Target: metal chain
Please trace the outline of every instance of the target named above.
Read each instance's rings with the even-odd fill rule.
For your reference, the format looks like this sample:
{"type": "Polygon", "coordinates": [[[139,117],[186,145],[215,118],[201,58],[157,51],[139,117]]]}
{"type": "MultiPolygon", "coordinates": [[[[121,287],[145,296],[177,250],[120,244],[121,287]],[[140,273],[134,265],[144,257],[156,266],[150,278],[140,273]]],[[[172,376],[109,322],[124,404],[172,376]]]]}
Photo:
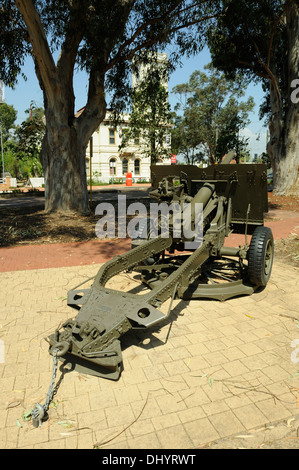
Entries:
{"type": "Polygon", "coordinates": [[[58,366],[58,358],[57,354],[59,350],[58,348],[53,348],[53,355],[52,376],[51,381],[46,398],[45,404],[43,405],[36,403],[35,406],[31,412],[32,419],[34,427],[38,427],[42,425],[42,420],[47,412],[47,411],[52,400],[55,392],[55,382],[58,366]]]}

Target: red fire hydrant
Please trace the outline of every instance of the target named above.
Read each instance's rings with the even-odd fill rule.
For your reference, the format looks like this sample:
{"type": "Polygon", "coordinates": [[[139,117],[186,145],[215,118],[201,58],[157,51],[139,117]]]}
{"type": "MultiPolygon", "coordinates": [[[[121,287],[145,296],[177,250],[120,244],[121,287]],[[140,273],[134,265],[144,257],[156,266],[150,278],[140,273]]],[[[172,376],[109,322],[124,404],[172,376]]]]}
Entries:
{"type": "Polygon", "coordinates": [[[130,172],[129,171],[126,175],[126,186],[132,186],[132,173],[130,172]]]}

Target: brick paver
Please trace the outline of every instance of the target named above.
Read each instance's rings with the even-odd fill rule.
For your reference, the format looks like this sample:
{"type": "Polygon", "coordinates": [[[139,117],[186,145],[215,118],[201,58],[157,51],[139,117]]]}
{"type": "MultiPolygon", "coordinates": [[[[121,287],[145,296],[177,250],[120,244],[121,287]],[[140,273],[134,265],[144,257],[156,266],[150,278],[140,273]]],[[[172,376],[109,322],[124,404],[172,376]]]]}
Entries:
{"type": "MultiPolygon", "coordinates": [[[[150,330],[131,332],[122,339],[124,370],[118,382],[114,382],[60,369],[57,376],[59,387],[49,410],[49,419],[39,429],[33,429],[31,421],[22,420],[22,414],[32,408],[36,402],[44,403],[51,378],[52,361],[45,338],[75,312],[66,305],[67,291],[97,273],[101,263],[127,250],[130,245],[130,240],[96,241],[82,243],[0,248],[1,296],[0,315],[0,436],[2,448],[34,448],[65,449],[97,447],[111,449],[193,449],[213,443],[213,447],[229,446],[231,437],[237,434],[241,446],[261,447],[263,440],[258,431],[266,426],[269,439],[281,438],[285,424],[279,427],[270,426],[273,422],[294,423],[299,426],[299,384],[298,365],[292,359],[299,357],[290,342],[299,338],[298,269],[275,260],[272,276],[266,288],[248,297],[232,299],[225,302],[209,301],[175,301],[170,320],[150,330]]],[[[299,220],[298,213],[270,213],[264,224],[272,228],[275,239],[284,238],[291,233],[298,233],[299,220]]],[[[125,274],[116,278],[111,287],[121,290],[129,281],[125,274]]],[[[225,242],[233,247],[243,242],[244,237],[234,235],[225,242]]],[[[136,287],[136,280],[130,280],[129,287],[136,287]]],[[[167,312],[169,301],[162,308],[167,312]]]]}
{"type": "MultiPolygon", "coordinates": [[[[188,449],[201,447],[215,440],[228,438],[237,433],[241,434],[279,420],[287,420],[298,415],[299,389],[298,364],[291,361],[291,342],[299,337],[298,286],[298,270],[294,267],[275,261],[272,276],[266,289],[247,297],[232,299],[225,302],[209,301],[175,301],[171,319],[151,330],[132,332],[124,338],[124,370],[120,379],[116,382],[59,370],[57,378],[60,384],[49,411],[49,419],[39,429],[34,429],[31,422],[22,421],[22,413],[31,409],[36,401],[44,403],[51,376],[52,359],[44,338],[75,313],[65,304],[68,290],[97,273],[99,265],[24,270],[1,273],[0,337],[5,353],[0,364],[0,436],[2,448],[49,448],[53,449],[90,448],[96,445],[102,448],[138,449],[188,449]]],[[[114,286],[120,290],[127,281],[127,277],[118,276],[114,286]]],[[[168,303],[162,307],[167,312],[168,303]]]]}

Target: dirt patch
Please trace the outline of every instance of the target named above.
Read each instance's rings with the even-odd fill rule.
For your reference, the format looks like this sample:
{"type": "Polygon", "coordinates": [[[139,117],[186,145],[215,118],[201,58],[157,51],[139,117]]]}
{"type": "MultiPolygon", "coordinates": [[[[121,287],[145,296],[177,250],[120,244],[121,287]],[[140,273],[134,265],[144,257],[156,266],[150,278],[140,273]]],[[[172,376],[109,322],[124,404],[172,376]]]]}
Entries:
{"type": "MultiPolygon", "coordinates": [[[[275,241],[275,256],[276,258],[295,266],[299,266],[299,238],[298,233],[292,233],[286,238],[275,241]]],[[[268,193],[268,199],[269,211],[277,209],[277,217],[267,217],[267,220],[283,220],[283,212],[299,212],[299,202],[298,198],[291,196],[278,196],[273,193],[268,193]],[[278,217],[281,213],[282,217],[278,217]]]]}
{"type": "Polygon", "coordinates": [[[82,216],[75,214],[70,214],[58,213],[48,214],[43,211],[30,208],[25,208],[19,209],[15,208],[1,211],[0,230],[0,246],[25,245],[52,243],[62,243],[86,241],[91,240],[96,238],[95,229],[95,223],[99,220],[99,216],[95,216],[93,211],[89,216],[82,216]]]}
{"type": "MultiPolygon", "coordinates": [[[[39,208],[30,206],[14,206],[9,208],[5,208],[0,211],[0,247],[27,245],[33,245],[84,242],[97,239],[95,230],[96,224],[100,219],[101,215],[95,215],[95,209],[97,204],[96,201],[93,205],[89,215],[80,215],[76,213],[47,213],[39,208]]],[[[117,235],[117,207],[115,207],[116,219],[116,225],[115,229],[117,235]]],[[[127,216],[127,224],[134,216],[127,216]]],[[[116,206],[116,202],[111,203],[116,206]]]]}
{"type": "Polygon", "coordinates": [[[275,258],[297,267],[299,267],[299,236],[296,234],[292,234],[288,238],[275,241],[275,258]]]}
{"type": "Polygon", "coordinates": [[[291,196],[278,196],[273,193],[268,193],[268,202],[269,210],[274,209],[280,209],[286,211],[292,211],[299,212],[299,202],[298,198],[291,196]]]}

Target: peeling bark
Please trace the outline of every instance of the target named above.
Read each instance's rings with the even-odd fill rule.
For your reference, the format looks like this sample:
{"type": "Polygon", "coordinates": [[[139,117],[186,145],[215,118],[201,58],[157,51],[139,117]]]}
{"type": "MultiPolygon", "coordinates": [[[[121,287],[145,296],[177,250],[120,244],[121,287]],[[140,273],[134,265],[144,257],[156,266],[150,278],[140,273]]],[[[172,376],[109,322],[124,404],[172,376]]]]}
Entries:
{"type": "Polygon", "coordinates": [[[270,92],[271,114],[271,118],[269,123],[270,139],[267,146],[267,151],[271,159],[273,171],[273,182],[275,189],[279,182],[280,178],[279,165],[282,160],[285,153],[284,136],[284,129],[283,114],[282,103],[280,97],[277,92],[277,87],[274,86],[273,80],[277,81],[276,75],[272,74],[272,79],[269,86],[270,92]]]}
{"type": "Polygon", "coordinates": [[[286,149],[286,164],[282,159],[281,172],[281,183],[279,188],[277,188],[276,192],[280,191],[289,194],[299,195],[299,103],[292,101],[292,91],[291,84],[294,79],[299,79],[299,5],[298,0],[290,4],[287,10],[287,14],[286,18],[288,29],[288,41],[289,45],[288,64],[288,85],[289,95],[287,103],[286,120],[285,119],[286,137],[285,141],[286,149]]]}
{"type": "Polygon", "coordinates": [[[89,209],[86,176],[86,165],[85,161],[86,149],[90,137],[105,117],[106,111],[106,104],[103,93],[98,99],[90,100],[89,106],[86,106],[84,118],[74,118],[74,100],[71,83],[67,81],[60,99],[57,99],[54,105],[47,105],[45,110],[47,123],[47,128],[43,143],[42,151],[45,186],[46,211],[75,211],[83,213],[87,213],[89,209]]]}
{"type": "Polygon", "coordinates": [[[294,1],[289,3],[286,9],[286,24],[288,36],[288,54],[286,67],[287,73],[287,88],[284,110],[280,103],[276,92],[272,84],[270,84],[270,94],[272,114],[271,120],[269,125],[270,135],[270,140],[267,149],[272,161],[274,181],[274,192],[279,195],[287,194],[290,195],[299,195],[299,179],[298,175],[299,167],[299,103],[292,101],[292,94],[293,90],[291,84],[293,80],[299,78],[299,7],[298,2],[294,1]]]}

